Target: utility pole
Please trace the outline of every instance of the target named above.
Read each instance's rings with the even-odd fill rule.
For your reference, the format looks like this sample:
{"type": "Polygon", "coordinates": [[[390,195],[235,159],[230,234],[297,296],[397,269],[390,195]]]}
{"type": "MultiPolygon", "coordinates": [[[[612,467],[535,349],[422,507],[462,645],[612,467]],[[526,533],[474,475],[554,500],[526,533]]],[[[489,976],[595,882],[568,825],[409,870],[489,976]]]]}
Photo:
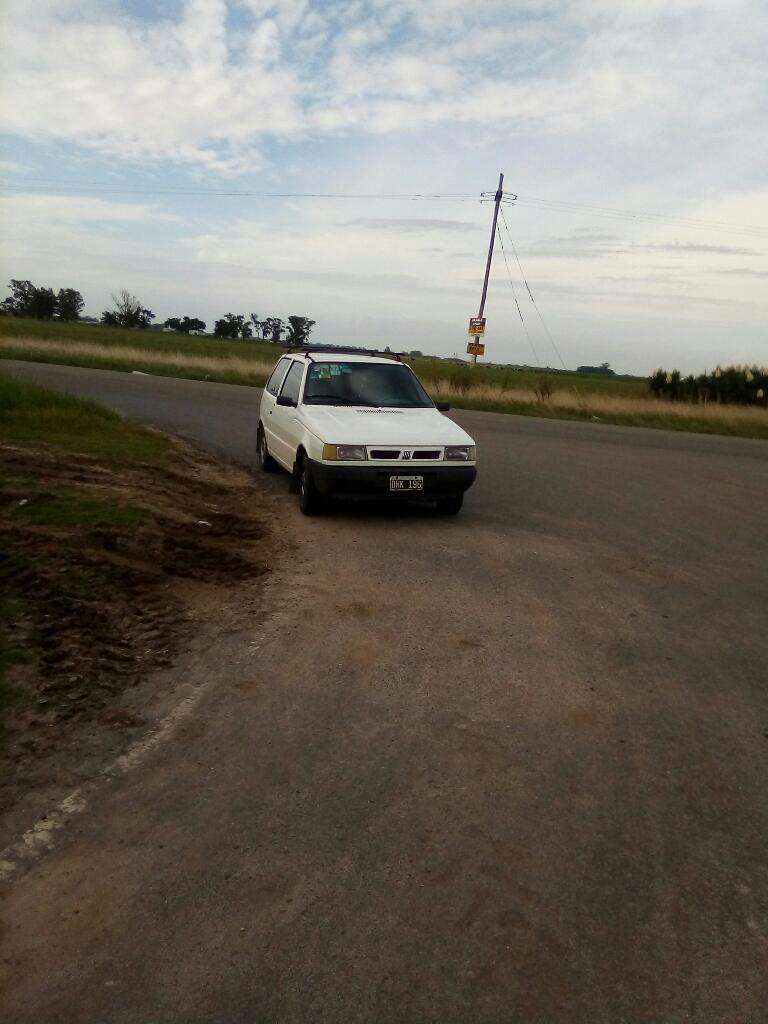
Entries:
{"type": "MultiPolygon", "coordinates": [[[[495,241],[500,204],[503,196],[503,186],[504,174],[500,172],[498,188],[496,193],[490,238],[480,305],[476,322],[478,326],[476,333],[472,329],[472,321],[470,321],[470,334],[474,334],[473,341],[478,337],[483,335],[485,326],[484,319],[484,312],[495,241]]],[[[477,352],[471,352],[471,363],[476,366],[477,358],[477,352]]]]}

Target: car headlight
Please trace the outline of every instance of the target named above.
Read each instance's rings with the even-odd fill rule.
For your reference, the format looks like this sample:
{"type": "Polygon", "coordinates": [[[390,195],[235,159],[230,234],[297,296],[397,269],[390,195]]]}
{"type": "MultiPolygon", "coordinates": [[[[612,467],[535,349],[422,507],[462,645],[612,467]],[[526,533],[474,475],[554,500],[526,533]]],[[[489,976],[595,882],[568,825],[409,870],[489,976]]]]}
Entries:
{"type": "Polygon", "coordinates": [[[459,446],[449,446],[445,448],[444,459],[450,461],[474,461],[476,457],[476,447],[473,445],[461,445],[459,446]]]}
{"type": "Polygon", "coordinates": [[[367,459],[367,451],[365,446],[359,445],[345,445],[323,444],[322,458],[326,461],[358,461],[367,459]]]}

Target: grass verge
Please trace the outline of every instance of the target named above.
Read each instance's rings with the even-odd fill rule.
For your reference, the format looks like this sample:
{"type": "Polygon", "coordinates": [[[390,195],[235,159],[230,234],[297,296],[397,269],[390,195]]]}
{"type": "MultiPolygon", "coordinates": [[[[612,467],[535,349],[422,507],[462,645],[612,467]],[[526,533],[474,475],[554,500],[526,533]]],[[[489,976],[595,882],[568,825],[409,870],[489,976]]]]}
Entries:
{"type": "Polygon", "coordinates": [[[57,393],[31,385],[18,383],[0,375],[0,443],[27,446],[44,446],[103,459],[112,465],[130,465],[140,463],[165,464],[171,443],[164,436],[123,420],[119,415],[92,402],[57,393]]]}
{"type": "Polygon", "coordinates": [[[141,726],[154,696],[155,671],[170,664],[185,638],[206,626],[213,608],[220,610],[237,585],[238,607],[265,569],[260,556],[265,529],[255,508],[251,478],[156,432],[129,423],[98,405],[0,377],[0,816],[40,785],[54,785],[119,745],[119,731],[141,726]]]}
{"type": "MultiPolygon", "coordinates": [[[[160,435],[125,422],[116,414],[93,403],[0,377],[0,446],[19,446],[23,448],[50,448],[66,453],[96,457],[111,467],[144,464],[159,466],[165,464],[169,450],[169,441],[160,435]]],[[[144,519],[143,510],[83,493],[73,488],[56,488],[34,475],[13,473],[2,458],[3,470],[0,480],[0,535],[17,527],[61,529],[71,527],[133,529],[144,519]]],[[[7,679],[11,669],[27,659],[26,647],[13,638],[19,634],[13,624],[24,619],[26,613],[16,591],[16,581],[31,571],[28,561],[7,536],[0,556],[0,749],[4,743],[7,715],[21,700],[21,691],[7,679]]]]}

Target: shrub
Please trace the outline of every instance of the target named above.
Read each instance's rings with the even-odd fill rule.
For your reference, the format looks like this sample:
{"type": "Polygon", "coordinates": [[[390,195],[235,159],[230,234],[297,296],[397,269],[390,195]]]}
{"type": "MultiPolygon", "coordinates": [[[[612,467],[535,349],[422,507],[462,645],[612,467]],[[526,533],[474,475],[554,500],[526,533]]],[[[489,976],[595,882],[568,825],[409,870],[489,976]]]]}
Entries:
{"type": "Polygon", "coordinates": [[[552,393],[552,387],[550,381],[545,377],[541,377],[533,388],[538,404],[545,404],[551,399],[552,393]]]}
{"type": "Polygon", "coordinates": [[[656,370],[648,379],[649,390],[657,397],[692,402],[715,402],[724,404],[761,405],[768,408],[768,367],[753,366],[741,366],[717,367],[711,373],[707,372],[696,377],[692,375],[682,378],[679,371],[656,370]]]}
{"type": "Polygon", "coordinates": [[[474,381],[472,371],[469,366],[463,365],[454,365],[449,370],[447,376],[451,389],[462,395],[467,395],[474,381]]]}

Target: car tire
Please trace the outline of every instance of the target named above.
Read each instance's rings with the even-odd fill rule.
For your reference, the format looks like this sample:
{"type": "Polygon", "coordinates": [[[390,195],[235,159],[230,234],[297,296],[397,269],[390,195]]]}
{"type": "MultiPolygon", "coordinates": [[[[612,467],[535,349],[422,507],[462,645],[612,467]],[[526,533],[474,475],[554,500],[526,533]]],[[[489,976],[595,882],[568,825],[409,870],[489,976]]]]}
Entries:
{"type": "Polygon", "coordinates": [[[299,468],[298,473],[299,506],[302,513],[307,516],[319,515],[323,510],[324,503],[322,497],[318,491],[313,478],[309,460],[304,457],[299,468]]]}
{"type": "Polygon", "coordinates": [[[438,513],[442,515],[457,515],[461,510],[463,503],[463,493],[457,493],[438,499],[436,505],[438,513]]]}
{"type": "Polygon", "coordinates": [[[260,469],[265,472],[275,472],[278,467],[277,463],[269,453],[264,430],[260,423],[257,434],[257,459],[260,469]]]}

